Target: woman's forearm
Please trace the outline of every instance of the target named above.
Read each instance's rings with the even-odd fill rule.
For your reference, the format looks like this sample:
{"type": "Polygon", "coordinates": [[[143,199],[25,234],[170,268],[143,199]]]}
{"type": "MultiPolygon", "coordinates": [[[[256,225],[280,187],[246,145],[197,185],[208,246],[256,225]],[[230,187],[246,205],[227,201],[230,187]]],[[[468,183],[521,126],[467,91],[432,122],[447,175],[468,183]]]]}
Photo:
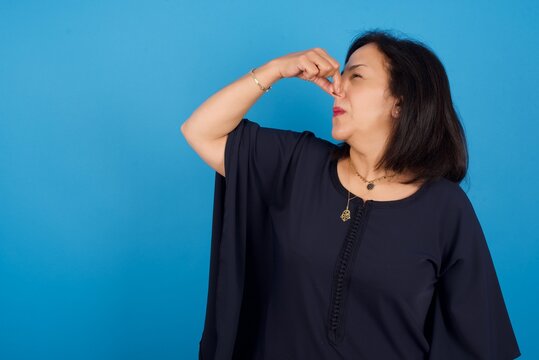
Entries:
{"type": "MultiPolygon", "coordinates": [[[[239,79],[221,89],[210,97],[198,107],[186,121],[181,126],[181,130],[184,136],[196,139],[213,140],[224,136],[231,132],[239,123],[247,112],[254,104],[265,92],[256,84],[249,71],[239,79]]],[[[281,78],[280,73],[275,62],[271,61],[255,69],[255,75],[262,86],[269,87],[281,78]]]]}

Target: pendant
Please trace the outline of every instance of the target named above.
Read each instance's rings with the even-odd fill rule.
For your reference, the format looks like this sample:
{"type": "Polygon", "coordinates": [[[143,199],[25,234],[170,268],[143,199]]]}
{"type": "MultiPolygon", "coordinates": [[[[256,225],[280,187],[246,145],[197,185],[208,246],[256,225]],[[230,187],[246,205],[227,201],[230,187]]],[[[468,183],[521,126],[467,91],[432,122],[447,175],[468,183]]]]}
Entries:
{"type": "Polygon", "coordinates": [[[346,209],[342,212],[341,217],[342,221],[344,222],[350,219],[350,211],[347,209],[346,209]]]}
{"type": "Polygon", "coordinates": [[[368,183],[367,188],[368,190],[372,190],[373,189],[375,185],[372,183],[368,183]]]}

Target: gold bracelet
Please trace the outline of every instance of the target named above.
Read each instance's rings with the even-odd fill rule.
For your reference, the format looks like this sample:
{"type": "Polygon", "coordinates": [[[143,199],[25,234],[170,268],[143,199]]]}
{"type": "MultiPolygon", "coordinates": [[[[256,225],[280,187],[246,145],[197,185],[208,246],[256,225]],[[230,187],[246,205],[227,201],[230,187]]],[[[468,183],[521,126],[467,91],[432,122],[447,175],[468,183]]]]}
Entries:
{"type": "Polygon", "coordinates": [[[252,77],[256,83],[260,88],[262,90],[266,92],[268,92],[271,88],[271,86],[270,86],[267,88],[261,85],[259,81],[256,78],[254,72],[255,68],[253,68],[250,72],[252,77]]]}

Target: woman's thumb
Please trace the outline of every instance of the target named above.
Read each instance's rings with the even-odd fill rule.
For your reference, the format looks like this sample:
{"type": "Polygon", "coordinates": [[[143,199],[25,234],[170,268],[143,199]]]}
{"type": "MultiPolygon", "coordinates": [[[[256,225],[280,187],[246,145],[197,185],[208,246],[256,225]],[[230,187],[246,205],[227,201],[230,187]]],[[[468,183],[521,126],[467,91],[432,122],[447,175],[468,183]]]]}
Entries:
{"type": "Polygon", "coordinates": [[[334,93],[336,93],[336,90],[333,83],[330,82],[327,78],[321,77],[315,77],[312,82],[319,86],[330,95],[334,96],[334,93]]]}

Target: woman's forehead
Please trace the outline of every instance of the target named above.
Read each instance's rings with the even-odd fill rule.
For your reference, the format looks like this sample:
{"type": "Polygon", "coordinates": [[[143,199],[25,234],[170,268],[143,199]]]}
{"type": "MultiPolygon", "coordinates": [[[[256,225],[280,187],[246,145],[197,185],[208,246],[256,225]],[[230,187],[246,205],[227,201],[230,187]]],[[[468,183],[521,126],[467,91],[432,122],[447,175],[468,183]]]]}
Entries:
{"type": "Polygon", "coordinates": [[[368,67],[375,67],[376,64],[381,64],[383,60],[383,55],[372,42],[368,44],[364,45],[353,52],[348,60],[347,65],[364,64],[368,67]]]}
{"type": "Polygon", "coordinates": [[[387,61],[383,53],[379,51],[375,44],[370,43],[365,45],[364,45],[353,52],[347,62],[344,71],[350,71],[354,69],[365,69],[371,71],[375,73],[383,72],[385,73],[384,63],[387,61]]]}

